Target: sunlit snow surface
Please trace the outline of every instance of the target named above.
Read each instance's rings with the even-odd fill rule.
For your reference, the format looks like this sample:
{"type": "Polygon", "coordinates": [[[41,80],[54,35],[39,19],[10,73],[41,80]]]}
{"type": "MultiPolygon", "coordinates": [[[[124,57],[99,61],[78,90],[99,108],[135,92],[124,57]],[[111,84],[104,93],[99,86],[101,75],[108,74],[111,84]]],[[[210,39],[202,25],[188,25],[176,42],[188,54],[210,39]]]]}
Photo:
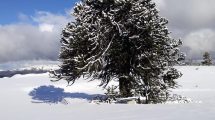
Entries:
{"type": "Polygon", "coordinates": [[[89,103],[89,101],[94,96],[103,94],[104,90],[97,85],[99,85],[99,81],[88,82],[82,78],[76,82],[73,86],[67,87],[66,81],[54,82],[50,82],[49,73],[33,75],[35,74],[21,75],[16,75],[11,78],[0,78],[0,93],[1,97],[0,104],[0,120],[70,120],[140,120],[215,120],[215,66],[208,67],[192,66],[190,67],[176,67],[184,74],[183,77],[177,80],[181,86],[180,88],[173,90],[173,92],[187,97],[192,99],[193,103],[179,104],[166,104],[146,105],[124,104],[97,104],[89,103]]]}

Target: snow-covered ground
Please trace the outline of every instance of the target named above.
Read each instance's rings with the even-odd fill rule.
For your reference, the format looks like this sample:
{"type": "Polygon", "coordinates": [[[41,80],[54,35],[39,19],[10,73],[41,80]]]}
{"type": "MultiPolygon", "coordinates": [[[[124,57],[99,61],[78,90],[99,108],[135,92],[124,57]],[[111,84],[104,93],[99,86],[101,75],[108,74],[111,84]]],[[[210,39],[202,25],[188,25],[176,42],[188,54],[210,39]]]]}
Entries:
{"type": "Polygon", "coordinates": [[[66,81],[55,82],[51,82],[48,73],[42,74],[15,75],[11,78],[0,78],[0,94],[1,98],[0,103],[0,120],[215,120],[215,66],[206,67],[200,66],[180,67],[178,69],[184,74],[183,77],[177,80],[182,87],[172,91],[175,93],[191,98],[194,102],[183,104],[166,104],[146,105],[124,104],[97,104],[89,103],[89,100],[97,94],[103,94],[104,90],[96,85],[100,83],[97,81],[88,82],[83,79],[78,80],[73,86],[67,87],[66,81]]]}

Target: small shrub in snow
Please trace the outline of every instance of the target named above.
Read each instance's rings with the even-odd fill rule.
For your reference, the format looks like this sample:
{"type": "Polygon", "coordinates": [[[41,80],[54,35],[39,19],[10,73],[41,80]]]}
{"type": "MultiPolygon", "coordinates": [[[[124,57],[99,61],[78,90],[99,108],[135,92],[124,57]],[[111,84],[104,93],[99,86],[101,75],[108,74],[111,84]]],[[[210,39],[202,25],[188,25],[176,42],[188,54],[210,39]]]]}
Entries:
{"type": "Polygon", "coordinates": [[[110,103],[112,101],[116,101],[116,97],[117,98],[120,96],[118,92],[116,91],[118,87],[113,85],[111,87],[110,85],[107,89],[106,87],[106,91],[105,95],[107,96],[107,100],[106,101],[110,103]]]}
{"type": "Polygon", "coordinates": [[[202,65],[209,65],[207,66],[212,65],[212,60],[209,53],[207,52],[206,51],[203,55],[203,58],[202,65]]]}
{"type": "Polygon", "coordinates": [[[165,103],[168,103],[166,104],[171,103],[169,104],[174,103],[191,103],[192,101],[192,100],[183,96],[175,94],[173,94],[173,95],[169,97],[165,103]]]}

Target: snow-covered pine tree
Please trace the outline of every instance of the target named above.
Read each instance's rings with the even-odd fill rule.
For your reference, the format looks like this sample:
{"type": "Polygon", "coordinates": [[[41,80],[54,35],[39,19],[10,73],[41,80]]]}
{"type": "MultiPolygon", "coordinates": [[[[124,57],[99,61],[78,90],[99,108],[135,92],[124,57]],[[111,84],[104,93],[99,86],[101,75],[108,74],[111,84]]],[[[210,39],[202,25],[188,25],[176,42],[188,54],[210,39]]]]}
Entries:
{"type": "Polygon", "coordinates": [[[169,36],[169,32],[166,25],[167,25],[168,21],[158,15],[155,3],[150,0],[84,0],[75,6],[73,15],[76,17],[75,22],[70,22],[65,28],[62,33],[60,60],[62,62],[59,73],[52,72],[58,80],[63,79],[67,80],[69,82],[73,83],[82,75],[101,80],[101,86],[106,86],[111,80],[116,79],[119,81],[119,88],[121,97],[130,97],[137,93],[147,98],[147,103],[151,102],[155,103],[164,101],[168,98],[169,88],[175,88],[178,84],[173,80],[180,77],[181,73],[176,70],[173,65],[178,64],[183,56],[179,51],[178,47],[183,43],[179,40],[174,40],[169,36]]]}
{"type": "Polygon", "coordinates": [[[209,52],[205,52],[203,55],[203,58],[202,65],[209,65],[207,66],[212,65],[212,60],[210,56],[209,52]]]}

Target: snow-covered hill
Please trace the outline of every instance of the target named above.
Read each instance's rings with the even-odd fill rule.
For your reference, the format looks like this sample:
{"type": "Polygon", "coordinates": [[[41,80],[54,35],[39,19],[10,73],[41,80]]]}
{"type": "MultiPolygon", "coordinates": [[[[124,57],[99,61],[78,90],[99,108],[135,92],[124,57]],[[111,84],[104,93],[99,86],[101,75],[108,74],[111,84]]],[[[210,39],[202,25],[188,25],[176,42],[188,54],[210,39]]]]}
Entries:
{"type": "Polygon", "coordinates": [[[4,63],[0,64],[0,78],[7,77],[11,77],[17,74],[25,75],[26,74],[39,74],[48,72],[53,69],[57,69],[59,68],[58,66],[58,62],[56,61],[46,61],[41,60],[37,61],[24,61],[12,62],[4,63]]]}
{"type": "Polygon", "coordinates": [[[100,81],[95,81],[89,82],[83,78],[78,80],[73,86],[66,87],[67,83],[65,81],[55,82],[51,82],[48,73],[40,74],[16,75],[10,78],[0,78],[0,93],[1,97],[0,104],[0,120],[70,120],[68,119],[75,120],[214,120],[215,118],[215,66],[206,67],[200,66],[187,66],[185,67],[179,66],[178,69],[184,74],[183,77],[177,80],[181,86],[180,88],[173,90],[173,92],[187,97],[192,99],[193,103],[179,104],[168,104],[146,105],[124,104],[97,104],[89,103],[89,100],[98,94],[103,94],[104,92],[103,88],[98,87],[100,81]]]}

